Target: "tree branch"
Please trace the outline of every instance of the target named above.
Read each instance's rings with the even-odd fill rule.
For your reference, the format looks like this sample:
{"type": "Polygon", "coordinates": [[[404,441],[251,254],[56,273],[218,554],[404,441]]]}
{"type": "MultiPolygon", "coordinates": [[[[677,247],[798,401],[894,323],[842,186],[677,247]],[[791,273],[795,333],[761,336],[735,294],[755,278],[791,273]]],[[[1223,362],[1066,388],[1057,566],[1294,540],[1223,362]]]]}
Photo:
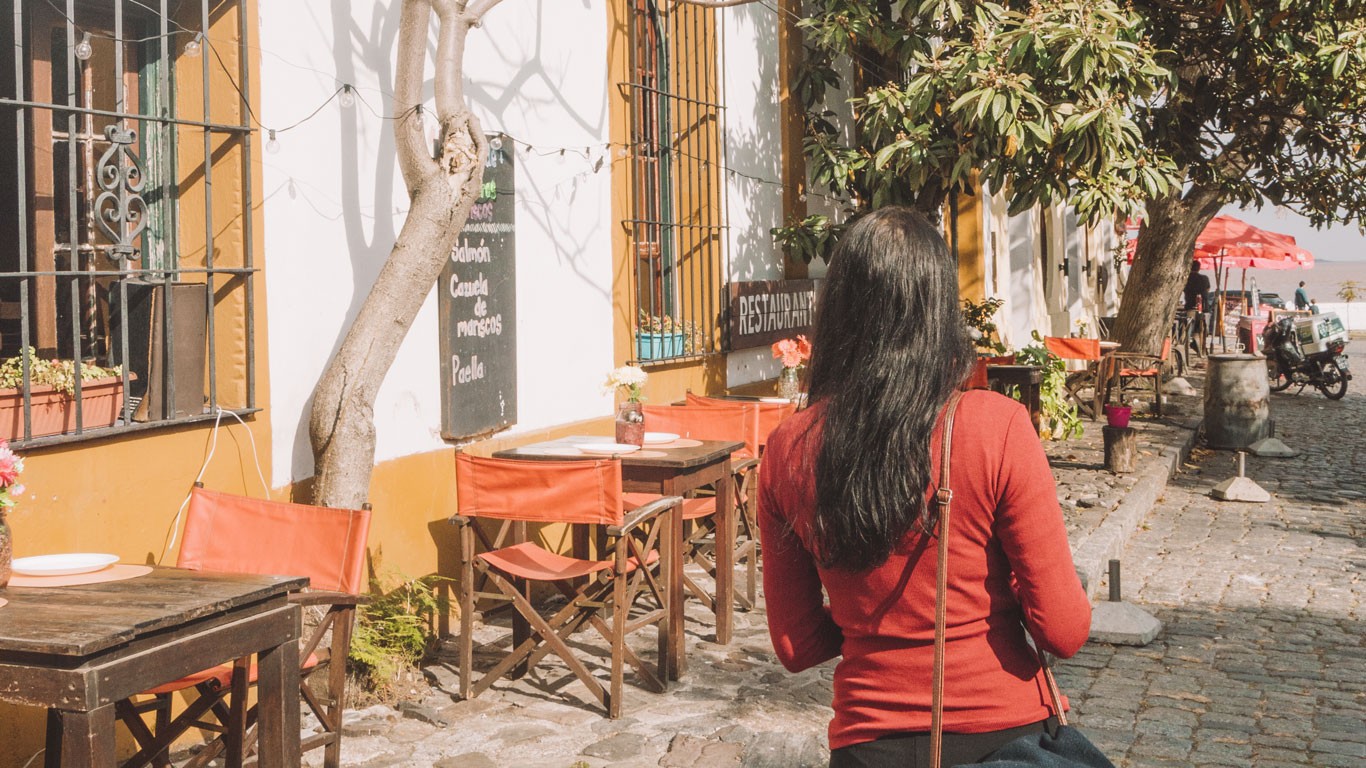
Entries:
{"type": "MultiPolygon", "coordinates": [[[[474,0],[463,13],[463,15],[471,25],[478,25],[481,21],[483,16],[497,5],[503,0],[474,0]]],[[[752,0],[744,0],[747,2],[752,0]]]]}
{"type": "MultiPolygon", "coordinates": [[[[448,123],[452,117],[467,110],[463,93],[462,64],[468,30],[473,23],[467,17],[469,11],[459,11],[466,4],[443,0],[436,0],[435,10],[440,22],[438,28],[438,39],[434,78],[436,106],[444,132],[449,129],[448,123]]],[[[477,5],[485,4],[490,0],[476,0],[477,5]]]]}
{"type": "MultiPolygon", "coordinates": [[[[697,6],[705,8],[725,8],[748,4],[759,1],[757,0],[673,0],[677,4],[683,4],[697,6]]],[[[668,9],[667,12],[672,9],[668,9]]]]}
{"type": "Polygon", "coordinates": [[[420,112],[424,79],[426,42],[431,16],[431,0],[404,0],[401,11],[397,59],[395,71],[394,106],[399,117],[395,122],[396,153],[400,170],[411,198],[422,179],[436,172],[438,167],[426,140],[422,117],[420,112]]]}

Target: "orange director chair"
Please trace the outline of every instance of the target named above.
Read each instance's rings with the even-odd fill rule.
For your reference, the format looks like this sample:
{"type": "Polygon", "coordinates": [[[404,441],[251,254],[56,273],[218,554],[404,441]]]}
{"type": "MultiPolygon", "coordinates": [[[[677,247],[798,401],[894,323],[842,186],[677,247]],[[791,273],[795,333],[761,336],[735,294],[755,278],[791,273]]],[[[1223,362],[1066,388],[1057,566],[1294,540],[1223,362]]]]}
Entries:
{"type": "Polygon", "coordinates": [[[1065,382],[1068,398],[1076,404],[1083,416],[1098,418],[1101,411],[1100,406],[1103,401],[1105,358],[1102,353],[1099,339],[1060,337],[1044,337],[1044,346],[1049,352],[1065,361],[1083,361],[1086,368],[1068,373],[1065,382]],[[1087,390],[1091,390],[1089,397],[1082,394],[1087,390]]]}
{"type": "MultiPolygon", "coordinates": [[[[733,563],[746,565],[745,589],[735,597],[747,609],[753,609],[757,601],[758,527],[749,500],[759,458],[761,412],[755,403],[729,402],[725,405],[643,406],[646,431],[674,433],[688,439],[744,442],[745,447],[732,454],[732,484],[737,526],[733,563]]],[[[714,579],[716,575],[714,551],[717,543],[716,519],[716,497],[687,498],[683,503],[683,519],[690,528],[685,534],[685,557],[699,565],[714,579]]],[[[703,587],[685,573],[684,585],[715,614],[717,601],[703,587]]],[[[651,497],[647,494],[626,494],[627,505],[644,503],[651,497]]]]}
{"type": "Polygon", "coordinates": [[[456,469],[459,513],[450,519],[459,528],[461,625],[460,652],[460,695],[467,700],[477,696],[504,675],[518,679],[549,653],[555,653],[606,709],[610,718],[621,717],[624,663],[629,663],[649,687],[663,692],[669,632],[682,630],[669,624],[667,594],[656,544],[671,545],[659,535],[669,527],[663,516],[683,501],[677,497],[657,497],[627,513],[623,509],[621,464],[615,460],[569,461],[532,461],[483,458],[457,452],[456,469]],[[476,599],[499,601],[514,607],[512,650],[476,681],[473,668],[473,620],[476,599]],[[554,553],[527,539],[527,523],[599,527],[611,541],[609,558],[597,560],[554,553]],[[571,650],[567,639],[588,624],[610,644],[609,680],[605,686],[571,650]],[[627,635],[652,623],[658,627],[660,663],[652,671],[626,644],[627,635]],[[566,604],[545,618],[528,599],[530,584],[536,582],[552,585],[567,598],[566,604]],[[655,604],[631,616],[639,598],[649,592],[655,604]],[[493,536],[475,522],[481,518],[500,522],[493,536]],[[476,581],[476,571],[485,585],[492,584],[496,592],[481,591],[476,581]]]}
{"type": "Polygon", "coordinates": [[[702,396],[687,392],[685,404],[715,407],[734,407],[741,404],[747,407],[756,407],[758,411],[758,443],[761,454],[769,435],[777,425],[796,412],[796,405],[790,402],[749,402],[702,396]]]}
{"type": "MultiPolygon", "coordinates": [[[[289,597],[292,603],[326,609],[321,621],[301,647],[301,696],[321,724],[322,732],[303,738],[302,751],[324,746],[324,767],[339,767],[347,658],[359,595],[364,583],[363,571],[371,512],[367,504],[362,510],[347,510],[250,498],[207,490],[197,483],[191,493],[177,566],[184,569],[274,575],[308,576],[310,587],[289,597]]],[[[256,681],[256,666],[241,660],[202,671],[143,692],[152,698],[139,704],[130,699],[116,702],[116,714],[127,726],[140,749],[123,767],[169,766],[169,746],[186,731],[196,728],[221,734],[186,765],[204,766],[229,747],[233,723],[253,726],[256,712],[246,708],[246,687],[256,681]],[[198,694],[181,714],[171,720],[171,698],[177,692],[198,694]],[[155,711],[155,727],[149,730],[141,714],[155,711]],[[201,719],[212,714],[216,722],[201,719]]],[[[250,753],[255,736],[253,727],[243,737],[242,749],[250,753]]]]}
{"type": "Polygon", "coordinates": [[[1108,376],[1105,377],[1103,402],[1108,402],[1110,397],[1116,392],[1122,401],[1126,389],[1134,388],[1135,381],[1142,388],[1146,388],[1145,382],[1151,382],[1154,400],[1154,414],[1160,417],[1162,413],[1162,395],[1161,386],[1166,367],[1172,353],[1172,338],[1168,337],[1164,340],[1160,356],[1128,352],[1114,352],[1109,355],[1108,376]]]}

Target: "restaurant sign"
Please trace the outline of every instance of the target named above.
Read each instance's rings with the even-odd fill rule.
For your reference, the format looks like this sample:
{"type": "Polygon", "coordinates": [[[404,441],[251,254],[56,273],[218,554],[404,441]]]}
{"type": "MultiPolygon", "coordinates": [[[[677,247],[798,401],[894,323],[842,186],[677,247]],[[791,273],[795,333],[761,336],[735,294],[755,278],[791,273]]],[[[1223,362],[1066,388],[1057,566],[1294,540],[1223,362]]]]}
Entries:
{"type": "Polygon", "coordinates": [[[816,281],[808,279],[795,280],[736,282],[730,284],[728,349],[735,350],[765,346],[782,339],[794,337],[799,334],[810,335],[812,326],[816,292],[816,281]]]}
{"type": "Polygon", "coordinates": [[[509,141],[502,148],[490,149],[485,165],[482,190],[443,269],[437,285],[441,389],[441,434],[444,439],[462,439],[491,433],[511,426],[517,421],[516,350],[514,170],[509,141]]]}

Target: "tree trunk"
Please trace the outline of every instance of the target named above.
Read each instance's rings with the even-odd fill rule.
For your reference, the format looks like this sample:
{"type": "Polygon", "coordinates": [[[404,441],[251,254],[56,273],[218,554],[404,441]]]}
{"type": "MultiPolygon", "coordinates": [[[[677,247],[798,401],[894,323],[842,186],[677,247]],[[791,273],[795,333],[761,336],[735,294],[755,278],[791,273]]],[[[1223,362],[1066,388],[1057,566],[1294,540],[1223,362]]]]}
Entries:
{"type": "Polygon", "coordinates": [[[400,168],[412,202],[397,241],[339,349],[316,386],[309,422],[311,445],[315,462],[314,503],[327,506],[355,508],[367,501],[374,460],[375,441],[374,406],[379,389],[417,313],[438,279],[480,190],[488,147],[478,120],[467,108],[463,94],[463,55],[468,32],[500,0],[402,0],[394,96],[396,145],[400,168]],[[434,157],[424,137],[422,116],[423,88],[432,11],[440,18],[434,80],[437,111],[443,134],[440,157],[434,157]]]}
{"type": "Polygon", "coordinates": [[[1138,237],[1132,269],[1126,282],[1115,327],[1115,337],[1125,351],[1152,354],[1160,353],[1189,273],[1196,240],[1223,204],[1218,192],[1194,186],[1185,196],[1172,196],[1146,202],[1148,218],[1138,237]]]}

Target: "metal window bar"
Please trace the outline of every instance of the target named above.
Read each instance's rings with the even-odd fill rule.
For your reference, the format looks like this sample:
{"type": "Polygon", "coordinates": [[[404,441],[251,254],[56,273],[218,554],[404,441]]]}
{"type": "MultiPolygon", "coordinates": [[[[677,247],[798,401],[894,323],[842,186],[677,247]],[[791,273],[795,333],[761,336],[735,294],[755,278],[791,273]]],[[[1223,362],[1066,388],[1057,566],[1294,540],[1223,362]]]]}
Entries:
{"type": "Polygon", "coordinates": [[[665,362],[699,357],[721,351],[720,322],[724,287],[722,265],[726,224],[720,213],[720,103],[716,68],[711,60],[719,43],[715,9],[675,4],[666,14],[654,0],[630,0],[630,145],[633,195],[631,217],[625,222],[631,235],[632,313],[637,319],[633,341],[634,356],[642,363],[665,362]]]}
{"type": "MultiPolygon", "coordinates": [[[[95,431],[96,436],[209,419],[220,405],[215,320],[216,277],[222,274],[233,292],[242,290],[242,318],[247,344],[238,361],[245,372],[245,403],[228,408],[240,414],[255,413],[254,282],[250,128],[245,94],[249,91],[248,23],[239,0],[201,0],[198,13],[205,47],[210,46],[211,13],[236,12],[236,122],[215,121],[212,106],[219,91],[205,51],[200,61],[203,120],[184,119],[174,114],[174,35],[185,28],[171,17],[167,1],[127,0],[145,32],[157,28],[160,39],[142,48],[141,65],[132,75],[143,90],[156,87],[155,111],[129,105],[127,43],[129,5],[123,0],[65,0],[63,6],[48,4],[60,19],[43,26],[43,8],[23,0],[12,0],[9,29],[13,51],[13,93],[0,93],[0,121],[7,110],[13,117],[15,183],[13,209],[17,252],[11,267],[0,269],[0,285],[6,296],[18,293],[18,349],[3,339],[0,349],[17,352],[23,428],[5,436],[21,447],[63,442],[87,436],[81,363],[121,361],[124,396],[120,424],[95,431]],[[176,338],[173,288],[185,276],[200,276],[205,294],[208,408],[178,416],[176,408],[176,357],[170,343],[176,338]],[[135,424],[130,377],[129,284],[134,280],[160,284],[161,338],[149,333],[147,355],[160,363],[162,413],[135,424]],[[71,363],[74,425],[57,435],[33,434],[34,400],[31,359],[35,313],[48,313],[56,346],[42,350],[47,358],[54,352],[71,363]],[[181,267],[174,243],[180,229],[177,132],[181,128],[201,129],[203,137],[204,268],[181,267]],[[32,260],[37,256],[29,176],[38,132],[30,132],[30,123],[48,119],[53,161],[65,161],[64,178],[55,162],[48,184],[57,202],[65,195],[65,221],[52,220],[52,260],[64,257],[66,268],[43,269],[32,260]],[[242,191],[237,212],[242,220],[241,267],[215,265],[213,171],[215,144],[241,152],[242,191]],[[94,73],[76,54],[77,41],[89,31],[112,41],[114,109],[101,108],[95,101],[94,73]],[[150,190],[135,145],[138,132],[131,125],[156,132],[157,141],[144,140],[143,151],[158,151],[160,175],[150,190]],[[54,84],[65,86],[48,101],[28,81],[34,60],[46,55],[54,84]],[[153,233],[147,230],[151,212],[145,191],[157,196],[162,232],[157,233],[158,248],[170,245],[168,255],[148,253],[153,233]],[[43,284],[68,287],[65,312],[59,291],[45,310],[43,284]],[[96,118],[111,120],[102,139],[94,127],[96,118]],[[61,27],[65,45],[45,30],[61,27]],[[148,82],[148,65],[155,64],[155,83],[148,82]],[[118,313],[107,311],[117,295],[118,313]],[[63,324],[70,337],[61,341],[63,324]],[[117,344],[112,328],[117,317],[117,344]]],[[[235,78],[226,64],[222,76],[235,78]]]]}

